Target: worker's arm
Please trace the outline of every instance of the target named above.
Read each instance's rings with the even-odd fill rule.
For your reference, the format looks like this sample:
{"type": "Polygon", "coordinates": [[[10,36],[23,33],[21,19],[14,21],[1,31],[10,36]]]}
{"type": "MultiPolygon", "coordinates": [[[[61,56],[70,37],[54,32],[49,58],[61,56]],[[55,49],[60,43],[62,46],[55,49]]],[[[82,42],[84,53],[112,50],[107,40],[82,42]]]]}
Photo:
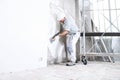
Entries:
{"type": "Polygon", "coordinates": [[[68,30],[64,30],[63,32],[58,35],[61,37],[67,36],[66,35],[70,32],[68,30]]]}
{"type": "Polygon", "coordinates": [[[55,34],[52,38],[53,39],[61,33],[59,32],[55,34]]]}
{"type": "Polygon", "coordinates": [[[50,42],[53,42],[57,36],[59,37],[60,32],[56,33],[53,37],[50,38],[50,42]]]}
{"type": "Polygon", "coordinates": [[[66,30],[65,30],[61,33],[57,32],[59,33],[55,34],[51,39],[50,37],[50,42],[52,42],[56,39],[54,38],[64,37],[70,32],[66,30]]]}

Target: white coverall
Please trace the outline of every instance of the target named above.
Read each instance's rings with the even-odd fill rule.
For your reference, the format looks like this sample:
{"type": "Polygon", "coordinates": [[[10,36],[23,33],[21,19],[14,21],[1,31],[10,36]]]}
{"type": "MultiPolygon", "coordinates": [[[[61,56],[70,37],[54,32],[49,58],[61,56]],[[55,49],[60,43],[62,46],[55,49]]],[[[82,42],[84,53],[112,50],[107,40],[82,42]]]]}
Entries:
{"type": "Polygon", "coordinates": [[[69,35],[68,33],[66,37],[66,41],[67,45],[66,43],[67,48],[67,52],[69,56],[70,60],[70,61],[75,62],[76,62],[76,44],[79,38],[80,34],[79,34],[77,25],[76,25],[74,20],[70,17],[65,17],[64,25],[63,23],[62,26],[63,24],[63,29],[66,30],[70,31],[69,32],[69,35]]]}

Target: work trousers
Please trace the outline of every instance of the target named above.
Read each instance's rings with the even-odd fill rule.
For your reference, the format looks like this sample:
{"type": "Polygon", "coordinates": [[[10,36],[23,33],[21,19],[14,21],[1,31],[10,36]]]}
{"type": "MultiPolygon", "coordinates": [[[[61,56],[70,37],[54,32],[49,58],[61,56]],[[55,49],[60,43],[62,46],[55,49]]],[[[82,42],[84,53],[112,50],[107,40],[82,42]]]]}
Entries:
{"type": "Polygon", "coordinates": [[[76,62],[76,44],[79,38],[80,34],[78,31],[77,33],[69,34],[66,36],[66,40],[67,52],[68,56],[70,60],[70,61],[75,62],[76,62]]]}

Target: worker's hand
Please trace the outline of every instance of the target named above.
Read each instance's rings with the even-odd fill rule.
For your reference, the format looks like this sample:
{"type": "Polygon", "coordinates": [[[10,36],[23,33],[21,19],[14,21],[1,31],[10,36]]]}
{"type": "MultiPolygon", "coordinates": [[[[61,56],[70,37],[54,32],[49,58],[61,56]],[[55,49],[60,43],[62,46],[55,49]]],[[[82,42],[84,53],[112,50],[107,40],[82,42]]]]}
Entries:
{"type": "Polygon", "coordinates": [[[51,43],[55,41],[55,38],[50,38],[50,41],[51,43]]]}
{"type": "Polygon", "coordinates": [[[55,40],[56,40],[60,38],[58,34],[54,39],[55,40]]]}
{"type": "Polygon", "coordinates": [[[59,39],[59,36],[57,36],[53,38],[50,38],[50,42],[52,43],[53,42],[57,39],[59,39]]]}

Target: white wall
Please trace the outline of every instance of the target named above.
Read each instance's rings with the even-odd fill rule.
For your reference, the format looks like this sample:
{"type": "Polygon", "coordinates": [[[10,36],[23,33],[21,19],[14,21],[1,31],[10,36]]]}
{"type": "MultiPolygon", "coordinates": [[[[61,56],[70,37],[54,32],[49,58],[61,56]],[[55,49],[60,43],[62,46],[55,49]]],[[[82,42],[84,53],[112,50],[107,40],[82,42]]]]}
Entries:
{"type": "Polygon", "coordinates": [[[46,66],[47,56],[47,41],[48,17],[48,5],[49,0],[9,0],[0,0],[0,73],[5,72],[11,72],[23,70],[28,69],[38,68],[46,66]]]}

